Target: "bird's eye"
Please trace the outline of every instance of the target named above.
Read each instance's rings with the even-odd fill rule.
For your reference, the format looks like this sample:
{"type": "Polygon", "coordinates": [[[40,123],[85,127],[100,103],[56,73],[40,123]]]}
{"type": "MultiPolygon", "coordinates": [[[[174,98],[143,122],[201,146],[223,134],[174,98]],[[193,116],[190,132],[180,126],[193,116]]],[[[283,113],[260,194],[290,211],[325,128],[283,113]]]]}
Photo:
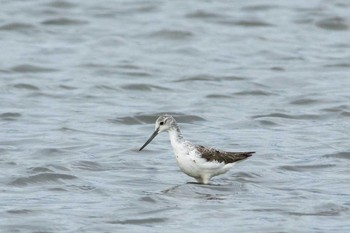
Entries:
{"type": "Polygon", "coordinates": [[[160,125],[164,125],[164,122],[160,122],[160,125]]]}

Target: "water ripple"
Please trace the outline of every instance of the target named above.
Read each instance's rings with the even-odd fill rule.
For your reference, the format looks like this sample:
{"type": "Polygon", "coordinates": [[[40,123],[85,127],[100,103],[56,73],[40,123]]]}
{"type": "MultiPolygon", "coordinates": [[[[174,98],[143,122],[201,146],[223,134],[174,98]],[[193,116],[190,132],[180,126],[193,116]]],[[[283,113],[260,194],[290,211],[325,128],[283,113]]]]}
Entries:
{"type": "Polygon", "coordinates": [[[246,78],[238,76],[222,76],[206,75],[202,74],[204,75],[197,75],[184,78],[179,79],[174,82],[187,82],[204,81],[238,81],[245,80],[246,78]]]}
{"type": "Polygon", "coordinates": [[[127,85],[123,85],[122,88],[126,90],[139,91],[149,91],[160,90],[167,91],[171,90],[171,89],[163,87],[157,85],[145,84],[129,84],[127,85]]]}
{"type": "Polygon", "coordinates": [[[186,14],[187,19],[188,18],[199,19],[212,19],[221,18],[222,16],[222,15],[215,13],[210,12],[202,10],[197,10],[197,11],[190,13],[186,14]]]}
{"type": "Polygon", "coordinates": [[[45,20],[41,23],[44,25],[65,26],[73,25],[71,26],[77,25],[81,25],[88,24],[88,21],[84,20],[80,20],[68,18],[58,18],[54,19],[45,20]]]}
{"type": "Polygon", "coordinates": [[[337,63],[324,65],[323,67],[328,68],[341,68],[346,69],[350,68],[350,63],[344,62],[342,63],[337,63]]]}
{"type": "Polygon", "coordinates": [[[162,223],[167,221],[169,219],[167,218],[144,218],[142,219],[132,219],[122,220],[108,221],[108,223],[113,224],[124,224],[139,225],[156,224],[162,223]]]}
{"type": "Polygon", "coordinates": [[[11,71],[17,73],[34,73],[51,72],[55,72],[59,70],[51,68],[44,67],[33,65],[25,64],[21,64],[23,65],[14,66],[16,67],[11,68],[11,71]]]}
{"type": "Polygon", "coordinates": [[[302,216],[335,216],[339,215],[344,212],[346,212],[350,209],[349,208],[331,203],[327,203],[329,204],[323,204],[315,207],[314,210],[315,211],[299,212],[287,212],[291,215],[302,216]]]}
{"type": "Polygon", "coordinates": [[[238,193],[245,192],[247,191],[245,187],[241,183],[219,184],[203,185],[196,183],[190,183],[192,182],[182,185],[178,185],[167,189],[161,192],[163,195],[170,196],[178,198],[182,197],[183,198],[189,198],[209,200],[224,200],[238,193]]]}
{"type": "Polygon", "coordinates": [[[16,120],[20,117],[23,116],[19,113],[11,112],[8,112],[0,114],[0,118],[1,120],[5,120],[9,121],[16,120]]]}
{"type": "Polygon", "coordinates": [[[14,209],[10,210],[5,211],[10,214],[22,215],[27,214],[32,214],[33,212],[33,210],[25,209],[14,209]]]}
{"type": "Polygon", "coordinates": [[[323,29],[335,31],[339,31],[348,30],[349,26],[349,22],[347,22],[344,18],[338,17],[331,17],[333,18],[322,19],[317,22],[316,21],[316,26],[323,29]]]}
{"type": "Polygon", "coordinates": [[[323,157],[328,158],[333,158],[346,159],[350,159],[350,152],[336,152],[338,153],[323,155],[323,157]]]}
{"type": "Polygon", "coordinates": [[[46,167],[33,167],[29,169],[28,170],[29,173],[35,173],[33,174],[38,173],[49,173],[54,172],[54,171],[46,167]]]}
{"type": "Polygon", "coordinates": [[[239,95],[243,96],[247,95],[260,96],[269,96],[276,95],[276,94],[269,92],[261,90],[253,90],[251,91],[243,91],[234,93],[235,95],[239,95]]]}
{"type": "Polygon", "coordinates": [[[216,22],[223,25],[230,25],[246,27],[270,27],[275,25],[268,23],[261,20],[255,20],[251,19],[251,20],[246,19],[244,20],[220,20],[216,22]]]}
{"type": "Polygon", "coordinates": [[[217,94],[209,94],[211,95],[207,95],[206,98],[213,99],[220,99],[231,98],[233,97],[229,95],[217,94]]]}
{"type": "Polygon", "coordinates": [[[189,31],[181,30],[175,30],[163,29],[165,30],[160,30],[155,32],[150,35],[153,37],[157,37],[165,39],[178,40],[187,40],[193,36],[193,33],[189,31]]]}
{"type": "Polygon", "coordinates": [[[252,117],[253,119],[264,118],[277,118],[294,119],[318,119],[323,118],[319,115],[309,114],[295,115],[280,113],[270,113],[272,114],[260,115],[256,115],[252,117]]]}
{"type": "Polygon", "coordinates": [[[64,156],[66,154],[73,154],[68,150],[67,150],[60,148],[50,147],[52,148],[44,148],[36,150],[32,155],[32,156],[36,157],[36,156],[40,157],[57,156],[64,156]]]}
{"type": "Polygon", "coordinates": [[[33,184],[47,183],[50,182],[58,182],[61,180],[68,180],[77,179],[77,177],[72,175],[55,173],[39,173],[41,174],[33,175],[31,176],[18,178],[10,182],[9,184],[15,186],[25,186],[33,184]]]}
{"type": "Polygon", "coordinates": [[[300,98],[302,99],[298,99],[290,102],[290,104],[299,105],[309,105],[318,103],[322,102],[320,100],[308,98],[300,98]]]}
{"type": "Polygon", "coordinates": [[[76,168],[83,170],[94,171],[101,171],[108,170],[99,164],[100,163],[89,161],[78,161],[72,164],[73,167],[76,168]]]}
{"type": "MultiPolygon", "coordinates": [[[[153,124],[158,116],[160,115],[167,114],[165,113],[154,113],[156,114],[144,115],[139,115],[128,117],[120,117],[112,121],[114,121],[127,125],[138,125],[144,123],[149,124],[153,124]]],[[[205,119],[201,117],[194,115],[186,115],[178,113],[171,112],[166,113],[175,117],[179,122],[184,123],[190,123],[198,121],[204,121],[205,119]]]]}
{"type": "Polygon", "coordinates": [[[36,91],[41,90],[38,87],[31,84],[19,83],[20,84],[15,84],[12,86],[18,89],[23,89],[32,91],[36,91]]]}
{"type": "Polygon", "coordinates": [[[331,168],[332,167],[337,166],[334,164],[315,164],[313,165],[290,165],[280,166],[279,169],[284,170],[298,172],[312,172],[316,170],[323,169],[331,168]]]}
{"type": "Polygon", "coordinates": [[[16,23],[11,23],[5,24],[1,26],[0,25],[0,30],[9,31],[20,31],[29,29],[33,29],[34,27],[34,25],[26,23],[22,23],[14,22],[16,23]]]}
{"type": "Polygon", "coordinates": [[[269,10],[278,8],[280,6],[276,5],[262,4],[260,4],[262,5],[259,4],[255,5],[247,6],[240,8],[244,11],[252,12],[256,12],[260,11],[265,12],[269,10]]]}
{"type": "Polygon", "coordinates": [[[48,4],[47,5],[54,8],[65,9],[70,9],[76,7],[76,4],[71,3],[71,2],[60,0],[57,0],[53,1],[48,4]]]}

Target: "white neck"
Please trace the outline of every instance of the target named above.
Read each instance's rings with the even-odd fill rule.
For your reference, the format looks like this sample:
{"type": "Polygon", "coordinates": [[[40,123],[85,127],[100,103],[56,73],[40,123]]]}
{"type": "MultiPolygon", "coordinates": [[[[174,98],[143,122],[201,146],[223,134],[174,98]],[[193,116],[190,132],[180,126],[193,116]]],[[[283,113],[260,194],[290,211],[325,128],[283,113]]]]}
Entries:
{"type": "Polygon", "coordinates": [[[179,128],[178,127],[174,127],[168,130],[171,143],[173,147],[175,147],[179,144],[184,140],[181,132],[179,128]]]}

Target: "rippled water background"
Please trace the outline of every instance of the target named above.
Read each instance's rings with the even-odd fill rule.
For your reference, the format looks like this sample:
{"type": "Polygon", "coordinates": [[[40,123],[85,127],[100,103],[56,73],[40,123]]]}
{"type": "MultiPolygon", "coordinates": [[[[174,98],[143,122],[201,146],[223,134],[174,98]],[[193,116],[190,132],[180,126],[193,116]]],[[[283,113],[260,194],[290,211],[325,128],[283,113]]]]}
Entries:
{"type": "Polygon", "coordinates": [[[349,147],[350,113],[350,5],[349,1],[311,0],[307,1],[122,1],[17,1],[3,0],[1,4],[0,19],[0,164],[1,168],[0,211],[0,232],[165,232],[214,232],[350,232],[350,151],[349,147]],[[154,130],[153,123],[159,113],[172,113],[179,122],[185,136],[195,142],[228,150],[255,150],[256,154],[224,175],[215,178],[209,186],[188,183],[194,180],[179,171],[166,134],[159,135],[142,153],[137,151],[154,130]]]}

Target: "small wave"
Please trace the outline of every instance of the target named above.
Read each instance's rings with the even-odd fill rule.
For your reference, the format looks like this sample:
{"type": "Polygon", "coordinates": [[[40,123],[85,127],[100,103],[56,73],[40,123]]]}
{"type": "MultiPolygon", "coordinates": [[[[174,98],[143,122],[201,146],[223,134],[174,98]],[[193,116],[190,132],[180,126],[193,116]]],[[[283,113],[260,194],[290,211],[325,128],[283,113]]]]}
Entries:
{"type": "Polygon", "coordinates": [[[144,196],[144,197],[139,198],[140,201],[150,203],[156,203],[157,201],[153,198],[148,196],[144,196]]]}
{"type": "Polygon", "coordinates": [[[163,29],[165,30],[160,30],[152,33],[151,36],[154,37],[158,37],[166,39],[177,40],[185,40],[191,38],[193,35],[193,33],[189,31],[181,30],[175,30],[163,29]]]}
{"type": "Polygon", "coordinates": [[[117,89],[118,88],[111,86],[113,85],[102,84],[98,84],[100,85],[95,85],[94,88],[101,90],[112,90],[116,91],[117,89]]]}
{"type": "Polygon", "coordinates": [[[120,220],[110,221],[107,223],[114,224],[121,224],[138,225],[152,224],[165,222],[169,219],[167,218],[144,218],[142,219],[134,219],[120,220]]]}
{"type": "Polygon", "coordinates": [[[275,25],[259,20],[237,20],[239,21],[233,20],[222,20],[217,22],[220,24],[225,25],[230,25],[246,27],[270,27],[275,25]]]}
{"type": "Polygon", "coordinates": [[[270,67],[270,70],[277,71],[286,71],[286,69],[282,67],[281,67],[273,66],[275,67],[270,67]]]}
{"type": "Polygon", "coordinates": [[[4,113],[0,114],[0,118],[1,120],[5,120],[10,121],[17,120],[17,118],[21,117],[21,114],[20,113],[10,112],[6,112],[8,113],[4,113]]]}
{"type": "Polygon", "coordinates": [[[74,163],[73,162],[73,167],[83,170],[94,171],[103,171],[107,169],[105,169],[98,163],[90,161],[79,161],[74,163]]]}
{"type": "Polygon", "coordinates": [[[272,121],[266,120],[260,120],[257,122],[263,126],[271,127],[273,126],[277,126],[280,125],[272,121]]]}
{"type": "Polygon", "coordinates": [[[17,73],[35,73],[50,72],[54,72],[58,70],[50,68],[45,67],[35,66],[36,65],[22,64],[24,65],[19,65],[11,68],[11,71],[17,73]]]}
{"type": "Polygon", "coordinates": [[[151,74],[147,72],[137,71],[130,71],[126,72],[120,72],[123,74],[128,76],[143,77],[149,77],[153,76],[151,74]]]}
{"type": "Polygon", "coordinates": [[[314,104],[319,102],[321,101],[313,99],[307,98],[303,98],[301,99],[295,100],[290,102],[290,104],[297,105],[307,105],[314,104]]]}
{"type": "Polygon", "coordinates": [[[228,98],[232,98],[232,97],[228,95],[216,94],[209,94],[211,95],[207,95],[206,98],[213,99],[219,99],[228,98]]]}
{"type": "Polygon", "coordinates": [[[141,67],[136,65],[130,64],[120,64],[122,65],[117,65],[118,68],[130,70],[140,70],[141,68],[141,67]]]}
{"type": "MultiPolygon", "coordinates": [[[[114,120],[111,121],[113,121],[127,125],[136,125],[144,123],[149,124],[154,123],[156,119],[159,115],[162,115],[166,113],[156,113],[155,114],[147,115],[138,115],[130,117],[120,117],[114,120]]],[[[190,123],[198,121],[205,121],[205,119],[201,117],[194,115],[186,115],[177,113],[169,112],[166,114],[169,114],[175,117],[178,122],[183,123],[190,123]]]]}
{"type": "Polygon", "coordinates": [[[317,164],[313,165],[290,165],[280,166],[279,169],[283,170],[299,172],[311,172],[315,170],[324,169],[325,169],[336,166],[333,164],[317,164]]]}
{"type": "Polygon", "coordinates": [[[48,4],[48,6],[55,8],[66,9],[70,9],[75,7],[76,5],[70,2],[65,1],[61,0],[55,0],[57,1],[53,1],[48,4]]]}
{"type": "Polygon", "coordinates": [[[342,106],[338,106],[329,108],[322,109],[322,111],[333,113],[333,115],[336,115],[338,117],[350,117],[350,111],[344,109],[348,109],[348,107],[344,105],[340,105],[342,106]]]}
{"type": "Polygon", "coordinates": [[[19,83],[20,84],[16,84],[12,86],[18,89],[24,89],[34,91],[36,91],[41,90],[39,88],[33,85],[29,84],[19,83]]]}
{"type": "Polygon", "coordinates": [[[235,181],[239,181],[240,182],[245,183],[249,182],[256,183],[257,178],[261,177],[262,176],[256,173],[248,172],[250,173],[246,172],[236,172],[233,177],[235,178],[235,181]]]}
{"type": "Polygon", "coordinates": [[[45,25],[55,25],[59,26],[74,25],[81,25],[88,24],[88,21],[82,20],[73,19],[67,18],[59,18],[55,19],[52,19],[43,21],[42,24],[45,25]]]}
{"type": "Polygon", "coordinates": [[[205,75],[194,75],[196,76],[192,76],[180,79],[175,81],[176,82],[186,82],[203,81],[238,81],[245,80],[245,78],[244,77],[234,76],[223,76],[205,75]]]}
{"type": "Polygon", "coordinates": [[[287,212],[291,215],[300,216],[337,216],[344,212],[346,212],[350,209],[349,208],[342,206],[337,205],[332,203],[327,203],[329,204],[325,204],[318,206],[317,205],[314,209],[314,211],[304,212],[287,212]]]}
{"type": "Polygon", "coordinates": [[[130,84],[122,86],[123,89],[128,90],[146,91],[160,90],[164,90],[169,91],[170,89],[163,87],[155,85],[145,84],[130,84]]]}
{"type": "Polygon", "coordinates": [[[253,119],[264,118],[277,118],[294,119],[318,119],[321,117],[318,115],[309,114],[297,115],[292,115],[280,113],[271,113],[273,114],[260,115],[256,115],[252,117],[253,119]]]}
{"type": "Polygon", "coordinates": [[[328,68],[350,68],[350,63],[349,63],[343,62],[345,63],[337,63],[324,65],[323,67],[328,68]]]}
{"type": "Polygon", "coordinates": [[[198,19],[208,19],[219,18],[223,17],[219,14],[214,13],[201,10],[196,11],[188,14],[187,13],[185,17],[189,18],[198,19]]]}
{"type": "Polygon", "coordinates": [[[316,26],[323,29],[328,30],[339,31],[348,30],[349,26],[349,24],[344,18],[338,17],[333,17],[331,18],[323,19],[316,22],[316,26]]]}
{"type": "Polygon", "coordinates": [[[52,156],[61,156],[67,153],[65,150],[58,148],[42,148],[44,149],[39,149],[31,155],[43,157],[52,156]]]}
{"type": "Polygon", "coordinates": [[[349,117],[350,116],[350,112],[348,111],[342,111],[341,114],[341,116],[349,117]]]}
{"type": "Polygon", "coordinates": [[[6,212],[10,214],[22,214],[20,215],[26,214],[30,214],[34,211],[33,210],[25,209],[14,209],[12,210],[7,210],[6,212]]]}
{"type": "Polygon", "coordinates": [[[65,85],[61,84],[63,85],[59,85],[60,88],[68,90],[75,90],[78,88],[76,87],[65,85]]]}
{"type": "Polygon", "coordinates": [[[183,185],[178,185],[167,189],[161,192],[163,195],[176,197],[177,198],[182,197],[199,199],[210,200],[224,200],[228,198],[234,194],[240,192],[245,192],[246,188],[242,186],[242,184],[237,182],[235,183],[230,182],[230,184],[216,184],[212,183],[209,185],[204,185],[196,183],[190,182],[183,185]]]}
{"type": "Polygon", "coordinates": [[[271,5],[265,4],[267,5],[263,4],[265,5],[254,5],[243,7],[242,10],[245,11],[253,12],[260,11],[267,11],[269,10],[278,8],[278,6],[276,5],[271,5]]]}
{"type": "Polygon", "coordinates": [[[23,23],[7,23],[9,24],[5,24],[1,26],[0,25],[0,30],[9,31],[18,31],[22,30],[31,29],[35,27],[31,24],[23,23]]]}
{"type": "Polygon", "coordinates": [[[331,112],[340,112],[340,113],[344,111],[349,108],[347,105],[339,105],[337,106],[336,106],[328,108],[322,109],[322,111],[331,112]]]}
{"type": "Polygon", "coordinates": [[[45,167],[33,167],[29,169],[29,172],[32,173],[50,173],[54,171],[50,169],[45,167]]]}
{"type": "Polygon", "coordinates": [[[42,183],[49,182],[57,182],[61,180],[68,180],[77,179],[77,177],[72,175],[55,173],[39,173],[41,174],[33,175],[28,177],[24,177],[18,178],[9,183],[10,185],[17,186],[24,186],[32,184],[42,183]]]}
{"type": "Polygon", "coordinates": [[[275,94],[268,92],[260,90],[254,90],[250,91],[245,91],[233,93],[236,95],[240,95],[243,96],[247,95],[260,96],[268,96],[275,95],[275,94]]]}
{"type": "Polygon", "coordinates": [[[66,192],[67,190],[63,188],[49,188],[48,190],[56,192],[66,192]]]}
{"type": "Polygon", "coordinates": [[[333,158],[346,159],[350,159],[350,152],[338,152],[338,153],[323,155],[323,157],[328,158],[333,158]]]}
{"type": "Polygon", "coordinates": [[[155,12],[158,8],[160,6],[156,5],[146,5],[144,6],[137,7],[134,11],[136,12],[145,13],[155,12]]]}

